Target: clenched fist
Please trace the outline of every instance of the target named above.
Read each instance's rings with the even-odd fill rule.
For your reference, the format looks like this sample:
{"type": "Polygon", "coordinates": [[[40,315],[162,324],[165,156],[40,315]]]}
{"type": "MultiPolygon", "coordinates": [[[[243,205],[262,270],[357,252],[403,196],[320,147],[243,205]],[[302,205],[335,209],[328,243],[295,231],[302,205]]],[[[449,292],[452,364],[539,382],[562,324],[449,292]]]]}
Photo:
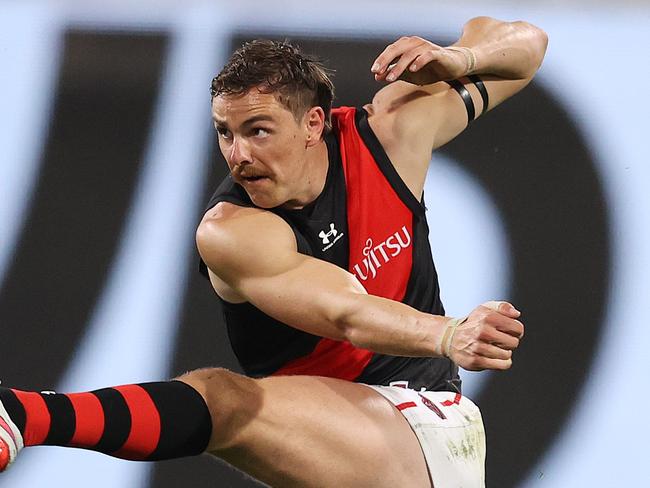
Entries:
{"type": "Polygon", "coordinates": [[[445,353],[449,358],[461,367],[467,370],[477,371],[485,369],[505,370],[512,366],[512,351],[517,348],[524,333],[524,326],[518,319],[521,314],[514,306],[507,302],[499,301],[491,301],[479,306],[470,313],[466,320],[459,324],[451,333],[445,353]]]}

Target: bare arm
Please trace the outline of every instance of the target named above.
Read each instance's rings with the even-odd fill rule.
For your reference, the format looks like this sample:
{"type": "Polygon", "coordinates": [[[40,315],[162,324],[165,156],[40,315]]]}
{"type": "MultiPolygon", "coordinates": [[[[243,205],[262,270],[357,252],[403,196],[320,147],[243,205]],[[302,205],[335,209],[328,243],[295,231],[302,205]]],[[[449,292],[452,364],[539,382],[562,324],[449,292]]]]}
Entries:
{"type": "Polygon", "coordinates": [[[458,79],[470,93],[477,118],[483,111],[483,100],[475,84],[468,79],[467,75],[480,75],[489,97],[488,111],[516,93],[529,83],[542,62],[547,44],[547,35],[540,29],[525,22],[504,22],[487,17],[478,17],[467,22],[459,40],[450,47],[442,47],[418,37],[405,37],[388,46],[377,58],[372,68],[378,81],[386,81],[390,83],[377,93],[369,107],[371,125],[398,171],[414,194],[420,197],[431,152],[457,136],[468,125],[468,112],[459,94],[444,81],[458,79]]]}
{"type": "Polygon", "coordinates": [[[497,76],[503,79],[518,80],[532,79],[541,64],[545,54],[548,40],[546,34],[536,26],[523,21],[509,22],[504,22],[488,17],[478,17],[469,21],[464,27],[461,37],[453,46],[467,47],[472,50],[476,58],[476,64],[471,73],[467,72],[463,74],[484,74],[497,76]]]}
{"type": "MultiPolygon", "coordinates": [[[[348,341],[357,346],[386,354],[412,356],[440,356],[440,345],[449,319],[420,312],[402,303],[367,294],[362,286],[353,275],[332,264],[297,253],[294,235],[285,222],[271,213],[255,209],[246,209],[222,203],[216,213],[204,219],[197,233],[197,241],[200,253],[213,275],[215,287],[220,295],[236,296],[251,303],[272,317],[291,326],[319,336],[348,341]],[[264,239],[258,239],[261,228],[264,232],[264,239]]],[[[511,350],[516,348],[523,328],[519,322],[500,312],[484,307],[458,330],[454,341],[455,349],[453,353],[461,366],[472,369],[507,369],[511,363],[511,350]],[[460,347],[467,350],[461,355],[460,347]]]]}

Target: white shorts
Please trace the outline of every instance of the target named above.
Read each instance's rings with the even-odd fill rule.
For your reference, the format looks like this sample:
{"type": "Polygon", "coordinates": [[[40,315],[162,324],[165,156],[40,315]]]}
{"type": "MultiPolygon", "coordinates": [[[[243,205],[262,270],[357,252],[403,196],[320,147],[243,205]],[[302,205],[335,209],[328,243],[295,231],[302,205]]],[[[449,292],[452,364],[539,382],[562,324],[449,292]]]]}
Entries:
{"type": "Polygon", "coordinates": [[[432,482],[433,488],[483,488],[485,484],[485,433],[479,409],[471,400],[459,394],[448,392],[417,391],[397,386],[378,386],[368,385],[397,407],[409,423],[417,437],[424,453],[432,482]]]}

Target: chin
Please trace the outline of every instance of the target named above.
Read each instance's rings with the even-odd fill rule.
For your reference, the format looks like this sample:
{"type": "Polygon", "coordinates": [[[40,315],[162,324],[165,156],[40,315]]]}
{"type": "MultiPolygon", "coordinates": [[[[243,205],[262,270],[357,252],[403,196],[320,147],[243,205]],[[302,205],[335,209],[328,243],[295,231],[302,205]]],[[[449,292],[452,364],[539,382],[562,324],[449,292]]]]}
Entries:
{"type": "Polygon", "coordinates": [[[280,206],[282,202],[279,202],[275,199],[266,195],[257,195],[249,193],[249,196],[254,205],[260,208],[265,209],[271,209],[280,206]]]}

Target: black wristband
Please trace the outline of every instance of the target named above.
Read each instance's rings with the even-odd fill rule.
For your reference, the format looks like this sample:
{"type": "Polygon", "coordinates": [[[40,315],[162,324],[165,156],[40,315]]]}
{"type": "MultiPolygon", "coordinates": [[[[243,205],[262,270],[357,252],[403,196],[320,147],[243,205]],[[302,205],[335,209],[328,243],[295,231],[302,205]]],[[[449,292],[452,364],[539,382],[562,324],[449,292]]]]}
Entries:
{"type": "Polygon", "coordinates": [[[463,101],[465,105],[467,111],[468,119],[468,125],[474,120],[475,116],[475,109],[473,101],[471,95],[467,89],[462,83],[457,80],[452,80],[445,82],[448,84],[459,94],[463,101]]]}
{"type": "Polygon", "coordinates": [[[489,99],[488,93],[486,88],[483,82],[478,75],[474,75],[467,76],[471,82],[475,85],[481,97],[483,102],[483,106],[482,110],[481,115],[485,114],[488,109],[489,99]]]}

